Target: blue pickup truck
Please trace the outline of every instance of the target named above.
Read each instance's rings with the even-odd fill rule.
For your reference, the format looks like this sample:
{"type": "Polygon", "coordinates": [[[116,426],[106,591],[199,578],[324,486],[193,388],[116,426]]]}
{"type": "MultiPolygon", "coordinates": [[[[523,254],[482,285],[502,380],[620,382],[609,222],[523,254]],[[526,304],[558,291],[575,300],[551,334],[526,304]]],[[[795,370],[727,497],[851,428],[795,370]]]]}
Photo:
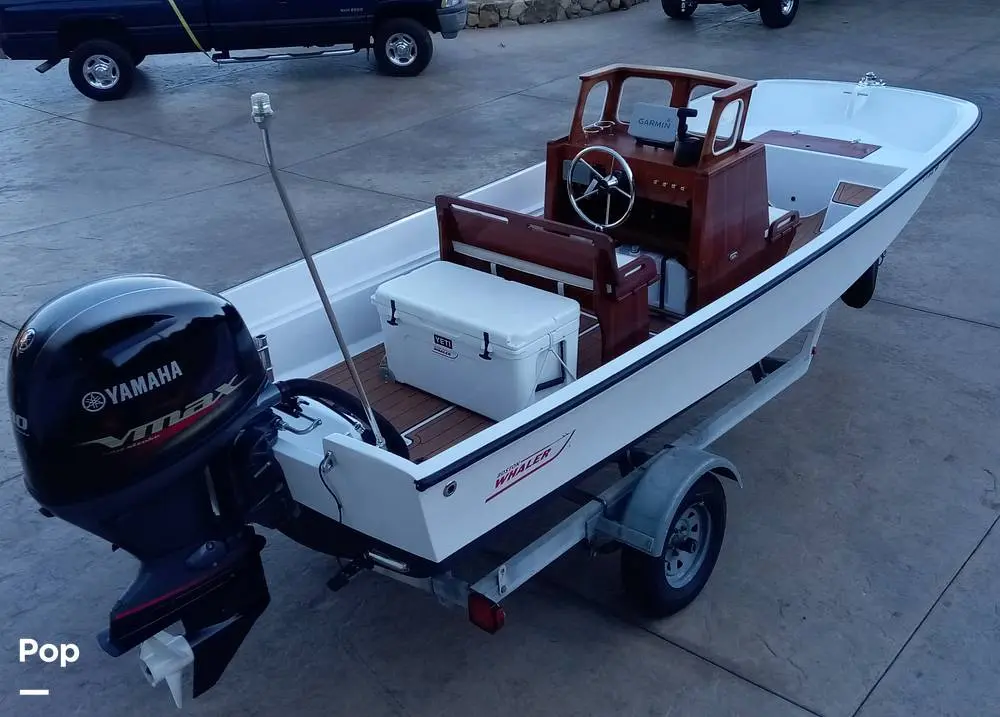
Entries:
{"type": "Polygon", "coordinates": [[[427,67],[433,52],[432,32],[453,39],[466,24],[467,0],[173,0],[0,0],[0,58],[43,61],[35,69],[45,73],[67,58],[70,79],[81,93],[97,101],[115,100],[126,96],[131,88],[136,67],[149,55],[202,52],[218,63],[243,62],[372,51],[379,71],[392,76],[416,76],[427,67]],[[233,57],[230,52],[266,48],[336,48],[344,49],[321,49],[306,53],[280,53],[233,57]]]}

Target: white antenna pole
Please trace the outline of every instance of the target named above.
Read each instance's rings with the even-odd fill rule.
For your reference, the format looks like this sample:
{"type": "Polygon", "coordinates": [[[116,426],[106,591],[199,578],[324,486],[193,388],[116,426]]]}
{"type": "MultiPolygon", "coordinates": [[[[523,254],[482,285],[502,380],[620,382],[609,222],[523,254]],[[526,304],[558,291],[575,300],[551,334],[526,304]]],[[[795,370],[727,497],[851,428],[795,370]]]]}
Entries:
{"type": "Polygon", "coordinates": [[[321,301],[365,410],[366,415],[375,437],[377,448],[385,448],[385,441],[378,426],[372,409],[361,380],[347,346],[320,276],[306,244],[296,215],[291,205],[273,161],[268,126],[270,120],[274,113],[267,93],[258,92],[251,95],[251,118],[261,129],[266,162],[296,239],[319,295],[321,301]]]}

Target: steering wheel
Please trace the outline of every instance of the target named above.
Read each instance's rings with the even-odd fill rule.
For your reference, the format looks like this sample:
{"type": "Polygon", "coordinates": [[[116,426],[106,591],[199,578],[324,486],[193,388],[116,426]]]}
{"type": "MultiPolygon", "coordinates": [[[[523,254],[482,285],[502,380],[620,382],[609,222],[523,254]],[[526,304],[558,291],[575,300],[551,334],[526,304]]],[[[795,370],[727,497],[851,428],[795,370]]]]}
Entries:
{"type": "Polygon", "coordinates": [[[579,217],[599,231],[603,231],[619,226],[627,219],[633,207],[636,196],[632,169],[622,155],[613,149],[602,145],[593,145],[584,148],[574,157],[569,166],[566,181],[567,191],[571,205],[579,217]],[[605,214],[603,223],[595,221],[584,212],[579,205],[579,201],[591,197],[597,194],[605,194],[605,214]],[[574,174],[578,164],[583,164],[589,172],[590,180],[584,193],[578,197],[574,195],[574,174]],[[609,155],[611,159],[611,167],[605,177],[591,164],[583,158],[592,153],[601,153],[609,155]],[[611,222],[611,194],[618,194],[628,199],[628,205],[622,215],[615,221],[611,222]],[[622,180],[615,170],[615,162],[621,165],[627,189],[622,188],[622,180]]]}

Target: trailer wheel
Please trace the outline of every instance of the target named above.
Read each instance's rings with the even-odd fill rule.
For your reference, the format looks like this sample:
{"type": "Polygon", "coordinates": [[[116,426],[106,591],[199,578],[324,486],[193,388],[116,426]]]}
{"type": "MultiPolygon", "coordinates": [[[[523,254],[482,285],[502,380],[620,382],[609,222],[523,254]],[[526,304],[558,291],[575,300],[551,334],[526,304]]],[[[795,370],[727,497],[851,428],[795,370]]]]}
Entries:
{"type": "Polygon", "coordinates": [[[669,17],[673,19],[687,19],[691,17],[697,8],[697,0],[661,0],[661,5],[664,13],[669,17]]]}
{"type": "Polygon", "coordinates": [[[762,23],[766,26],[772,28],[782,28],[790,25],[798,11],[799,4],[799,0],[761,0],[759,10],[762,23]]]}
{"type": "Polygon", "coordinates": [[[873,299],[877,284],[878,270],[884,258],[884,254],[871,266],[841,295],[841,299],[847,306],[857,309],[863,308],[873,299]]]}
{"type": "Polygon", "coordinates": [[[672,615],[689,605],[703,589],[714,567],[721,549],[726,525],[726,501],[724,489],[713,473],[706,473],[695,483],[684,497],[675,513],[668,517],[670,527],[660,555],[653,556],[628,546],[623,547],[621,558],[622,581],[626,592],[642,611],[651,617],[660,618],[672,615]]]}
{"type": "Polygon", "coordinates": [[[81,43],[70,53],[68,70],[71,81],[82,94],[96,101],[108,101],[122,99],[130,90],[134,81],[135,62],[131,53],[120,45],[109,40],[101,39],[91,39],[81,43]]]}
{"type": "Polygon", "coordinates": [[[390,17],[379,24],[375,30],[374,43],[374,51],[379,71],[387,75],[412,77],[420,74],[430,62],[433,52],[433,43],[430,33],[424,25],[415,19],[406,17],[390,17]]]}

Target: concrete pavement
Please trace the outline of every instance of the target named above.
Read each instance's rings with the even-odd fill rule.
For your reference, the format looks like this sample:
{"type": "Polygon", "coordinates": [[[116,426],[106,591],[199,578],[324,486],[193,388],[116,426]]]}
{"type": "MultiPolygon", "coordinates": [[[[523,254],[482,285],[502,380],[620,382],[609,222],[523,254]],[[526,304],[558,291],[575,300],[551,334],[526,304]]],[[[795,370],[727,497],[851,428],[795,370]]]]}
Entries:
{"type": "MultiPolygon", "coordinates": [[[[156,271],[219,290],[295,259],[295,244],[263,165],[258,134],[248,118],[250,92],[269,91],[276,108],[275,151],[313,246],[324,248],[428,205],[435,192],[463,192],[543,159],[545,140],[565,130],[582,70],[617,61],[680,65],[763,78],[789,75],[853,80],[872,69],[888,81],[967,97],[982,105],[984,122],[956,157],[883,266],[877,300],[864,311],[833,310],[811,374],[715,446],[744,470],[746,489],[730,492],[730,528],[716,572],[702,596],[685,613],[658,623],[640,622],[621,600],[615,557],[568,556],[508,601],[508,627],[491,638],[415,591],[369,575],[334,595],[323,586],[334,565],[278,536],[264,554],[274,600],[216,689],[187,707],[195,715],[645,715],[883,717],[1000,715],[1000,529],[1000,453],[996,440],[1000,417],[1000,285],[996,282],[1000,204],[1000,17],[991,1],[874,3],[857,0],[807,0],[791,28],[771,32],[737,8],[701,7],[693,23],[667,22],[655,1],[615,14],[548,25],[465,32],[456,41],[437,41],[435,59],[421,78],[400,81],[376,76],[364,57],[217,68],[199,55],[147,59],[139,92],[125,101],[97,105],[76,93],[61,67],[42,77],[22,63],[0,63],[0,354],[3,369],[14,331],[37,304],[69,285],[124,271],[156,271]]],[[[93,640],[114,600],[133,577],[133,561],[63,523],[43,519],[24,495],[5,410],[0,419],[0,715],[175,715],[165,690],[146,687],[134,656],[107,658],[93,640]],[[79,643],[82,657],[66,671],[18,664],[18,637],[79,643]],[[50,687],[50,698],[18,697],[21,687],[50,687]]]]}

